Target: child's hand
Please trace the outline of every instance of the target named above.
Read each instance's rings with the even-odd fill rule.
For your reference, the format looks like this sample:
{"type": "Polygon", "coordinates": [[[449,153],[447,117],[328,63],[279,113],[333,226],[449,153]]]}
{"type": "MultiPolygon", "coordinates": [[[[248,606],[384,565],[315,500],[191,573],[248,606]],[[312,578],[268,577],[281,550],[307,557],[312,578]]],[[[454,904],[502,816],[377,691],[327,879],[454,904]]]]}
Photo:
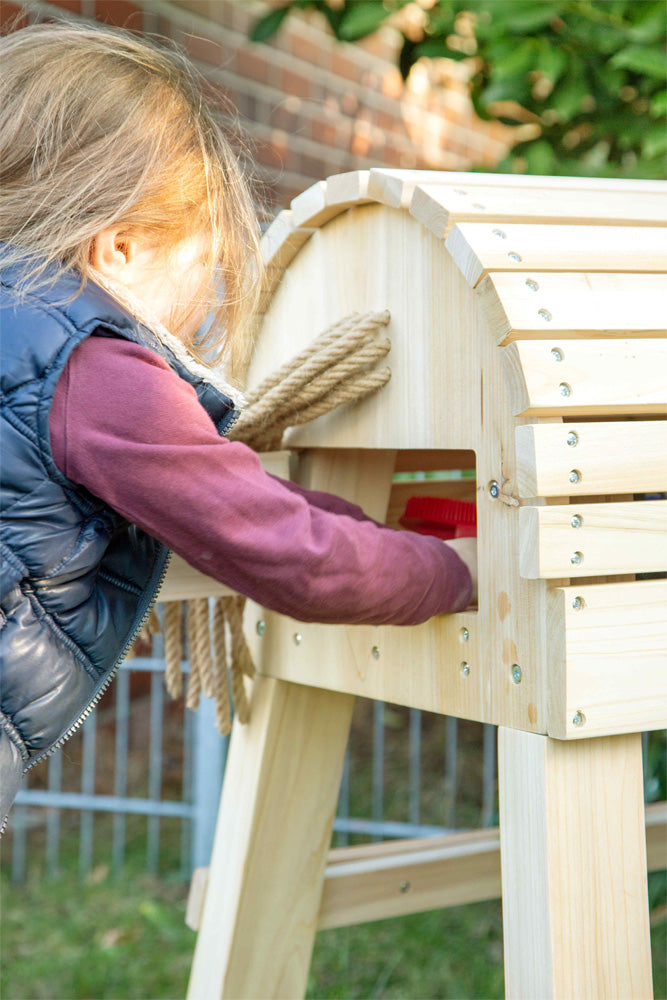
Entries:
{"type": "Polygon", "coordinates": [[[471,575],[473,587],[470,601],[471,605],[477,605],[478,599],[477,550],[477,541],[476,537],[463,537],[445,540],[444,544],[452,548],[467,566],[471,575]]]}

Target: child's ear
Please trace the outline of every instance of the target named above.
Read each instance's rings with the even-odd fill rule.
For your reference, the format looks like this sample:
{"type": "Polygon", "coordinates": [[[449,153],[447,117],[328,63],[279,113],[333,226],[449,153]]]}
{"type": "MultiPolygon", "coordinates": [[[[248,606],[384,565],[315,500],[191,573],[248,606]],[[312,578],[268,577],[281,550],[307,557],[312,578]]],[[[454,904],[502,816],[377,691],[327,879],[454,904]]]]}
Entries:
{"type": "Polygon", "coordinates": [[[128,262],[128,242],[126,237],[121,235],[118,229],[110,228],[99,232],[93,239],[90,256],[91,265],[107,277],[117,277],[128,262]]]}

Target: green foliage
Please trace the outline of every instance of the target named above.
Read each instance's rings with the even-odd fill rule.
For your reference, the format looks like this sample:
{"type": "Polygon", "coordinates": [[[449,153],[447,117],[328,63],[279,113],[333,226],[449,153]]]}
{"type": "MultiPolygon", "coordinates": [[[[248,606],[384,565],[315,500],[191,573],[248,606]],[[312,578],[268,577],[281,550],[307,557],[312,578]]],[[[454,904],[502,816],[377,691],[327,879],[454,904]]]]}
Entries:
{"type": "MultiPolygon", "coordinates": [[[[500,172],[521,170],[537,174],[654,177],[665,176],[667,83],[667,7],[663,0],[438,0],[425,14],[422,39],[404,34],[398,66],[405,79],[415,61],[423,57],[471,60],[473,71],[470,82],[471,99],[479,117],[530,127],[530,135],[520,141],[497,167],[500,172]]],[[[401,12],[410,0],[344,0],[341,6],[331,7],[323,0],[291,0],[260,19],[253,29],[252,40],[265,40],[276,32],[291,9],[317,9],[326,17],[336,38],[349,42],[367,36],[387,21],[401,31],[401,12]]]]}

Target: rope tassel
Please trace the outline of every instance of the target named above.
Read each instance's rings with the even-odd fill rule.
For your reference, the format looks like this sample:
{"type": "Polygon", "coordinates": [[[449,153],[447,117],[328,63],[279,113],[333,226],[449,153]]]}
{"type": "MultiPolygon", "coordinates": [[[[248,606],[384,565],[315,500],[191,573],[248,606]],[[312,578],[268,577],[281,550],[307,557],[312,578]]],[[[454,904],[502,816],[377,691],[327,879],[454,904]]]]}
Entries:
{"type": "MultiPolygon", "coordinates": [[[[258,451],[279,450],[286,429],[315,419],[346,403],[357,401],[382,388],[391,378],[391,369],[372,367],[389,353],[391,343],[388,338],[377,338],[379,328],[388,324],[391,314],[385,310],[380,312],[352,313],[330,326],[305,349],[266,379],[247,396],[248,404],[229,434],[230,439],[241,441],[258,451]]],[[[190,665],[185,705],[193,710],[197,708],[201,694],[215,698],[217,727],[222,736],[231,731],[230,681],[235,713],[241,723],[249,722],[250,710],[243,676],[254,678],[256,671],[243,631],[244,596],[236,595],[215,598],[212,617],[209,598],[164,602],[165,657],[165,685],[172,699],[183,694],[182,670],[183,642],[187,641],[190,665]]],[[[155,610],[138,637],[146,639],[161,628],[155,610]]]]}

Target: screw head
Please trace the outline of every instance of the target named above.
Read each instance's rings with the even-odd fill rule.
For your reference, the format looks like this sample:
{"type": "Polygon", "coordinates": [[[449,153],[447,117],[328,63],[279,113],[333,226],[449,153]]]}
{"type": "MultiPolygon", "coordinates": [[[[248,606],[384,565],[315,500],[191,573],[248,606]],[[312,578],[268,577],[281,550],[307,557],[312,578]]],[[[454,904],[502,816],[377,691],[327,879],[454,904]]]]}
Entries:
{"type": "Polygon", "coordinates": [[[572,516],[570,523],[573,528],[580,528],[583,523],[583,516],[576,514],[572,516]]]}
{"type": "Polygon", "coordinates": [[[571,605],[574,610],[582,610],[585,606],[585,600],[580,596],[576,596],[572,601],[572,605],[571,605]]]}
{"type": "Polygon", "coordinates": [[[296,646],[300,645],[302,643],[303,637],[301,633],[295,633],[293,637],[293,640],[296,646]]]}
{"type": "Polygon", "coordinates": [[[551,348],[551,355],[555,361],[559,362],[563,360],[563,355],[562,351],[558,348],[551,348]]]}
{"type": "Polygon", "coordinates": [[[263,620],[258,620],[256,624],[256,632],[260,637],[264,635],[266,630],[266,622],[263,620]]]}
{"type": "Polygon", "coordinates": [[[548,322],[552,320],[552,314],[547,309],[543,308],[538,311],[538,315],[546,321],[548,322]]]}
{"type": "Polygon", "coordinates": [[[575,483],[579,482],[581,478],[581,474],[579,470],[574,469],[570,471],[568,478],[570,483],[575,483]]]}
{"type": "Polygon", "coordinates": [[[573,725],[577,726],[581,726],[585,723],[586,719],[584,714],[579,711],[576,711],[572,719],[573,725]]]}
{"type": "Polygon", "coordinates": [[[467,195],[467,193],[465,190],[459,189],[455,189],[455,193],[462,195],[467,195]]]}
{"type": "Polygon", "coordinates": [[[462,674],[467,677],[470,672],[470,667],[467,661],[462,661],[460,665],[460,669],[462,674]]]}
{"type": "Polygon", "coordinates": [[[514,252],[509,252],[507,255],[512,261],[517,262],[521,262],[522,258],[518,253],[514,252]]]}
{"type": "Polygon", "coordinates": [[[526,279],[525,284],[530,290],[535,291],[539,291],[539,286],[538,282],[533,279],[528,278],[530,279],[526,279]]]}
{"type": "Polygon", "coordinates": [[[405,881],[400,884],[400,891],[403,893],[410,891],[411,885],[409,881],[405,881]]]}
{"type": "Polygon", "coordinates": [[[571,394],[571,386],[565,382],[561,382],[559,385],[559,391],[562,397],[569,397],[571,394]]]}
{"type": "Polygon", "coordinates": [[[377,660],[380,658],[380,651],[379,647],[373,645],[372,649],[371,654],[374,659],[377,660]]]}
{"type": "Polygon", "coordinates": [[[485,207],[483,204],[479,203],[472,203],[472,207],[474,208],[483,210],[485,207]]]}
{"type": "Polygon", "coordinates": [[[573,447],[577,445],[579,440],[578,434],[573,431],[567,434],[566,442],[568,446],[573,447]]]}
{"type": "Polygon", "coordinates": [[[491,232],[496,236],[503,239],[506,239],[506,233],[503,231],[499,229],[495,229],[491,232]]]}
{"type": "Polygon", "coordinates": [[[488,489],[489,493],[492,498],[497,498],[500,494],[500,485],[496,480],[492,480],[489,484],[488,489]]]}
{"type": "Polygon", "coordinates": [[[522,670],[520,666],[516,663],[511,665],[511,673],[513,681],[517,684],[521,682],[522,678],[522,670]]]}
{"type": "Polygon", "coordinates": [[[580,565],[583,560],[583,554],[579,551],[575,551],[570,558],[571,565],[580,565]]]}
{"type": "Polygon", "coordinates": [[[463,626],[460,630],[460,637],[462,642],[467,642],[469,638],[469,632],[468,628],[464,627],[463,626]]]}

